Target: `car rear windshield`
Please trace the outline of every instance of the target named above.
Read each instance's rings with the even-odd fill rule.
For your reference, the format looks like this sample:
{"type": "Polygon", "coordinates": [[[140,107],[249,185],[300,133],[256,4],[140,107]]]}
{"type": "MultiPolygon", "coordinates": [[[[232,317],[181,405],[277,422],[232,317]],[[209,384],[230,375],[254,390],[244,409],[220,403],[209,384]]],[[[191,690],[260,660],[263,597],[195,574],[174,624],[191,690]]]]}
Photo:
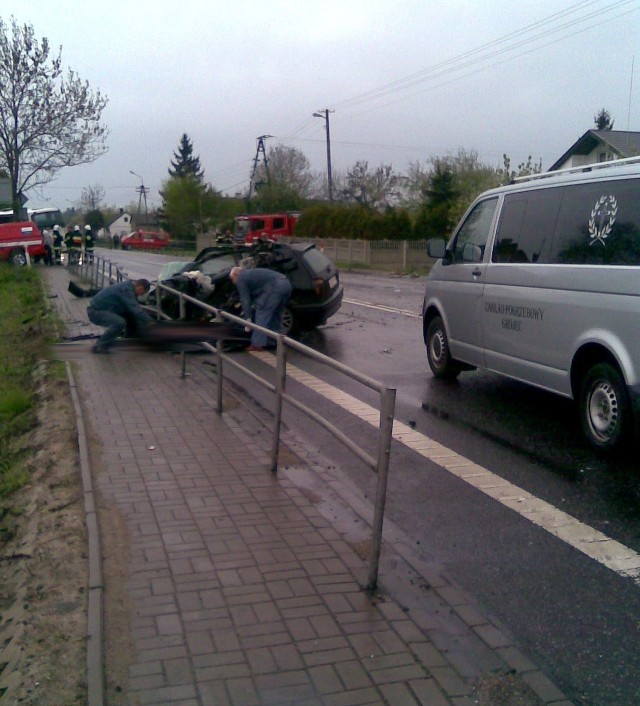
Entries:
{"type": "Polygon", "coordinates": [[[307,266],[316,274],[330,274],[334,269],[333,263],[321,252],[317,248],[313,247],[304,252],[303,258],[307,266]]]}
{"type": "Polygon", "coordinates": [[[227,254],[220,257],[209,259],[197,267],[203,274],[210,275],[216,274],[229,267],[233,267],[235,263],[233,254],[227,254]]]}

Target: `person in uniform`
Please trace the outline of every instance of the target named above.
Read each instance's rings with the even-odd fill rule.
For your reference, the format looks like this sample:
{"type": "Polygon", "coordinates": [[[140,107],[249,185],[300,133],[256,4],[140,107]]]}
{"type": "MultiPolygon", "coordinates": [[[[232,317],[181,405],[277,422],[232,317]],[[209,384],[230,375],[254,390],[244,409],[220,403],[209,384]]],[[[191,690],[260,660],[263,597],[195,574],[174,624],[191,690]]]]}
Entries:
{"type": "Polygon", "coordinates": [[[54,260],[55,264],[61,264],[61,255],[64,242],[64,239],[59,225],[55,224],[53,228],[53,238],[54,260]]]}
{"type": "Polygon", "coordinates": [[[94,241],[94,237],[91,225],[85,225],[84,240],[84,251],[89,255],[93,254],[95,242],[94,241]]]}

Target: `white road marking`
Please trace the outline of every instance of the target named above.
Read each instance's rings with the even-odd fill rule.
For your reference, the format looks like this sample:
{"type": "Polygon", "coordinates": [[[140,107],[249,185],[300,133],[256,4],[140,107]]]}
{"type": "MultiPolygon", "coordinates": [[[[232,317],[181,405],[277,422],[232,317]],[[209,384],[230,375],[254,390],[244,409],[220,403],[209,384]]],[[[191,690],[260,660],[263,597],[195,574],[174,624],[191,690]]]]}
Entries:
{"type": "MultiPolygon", "coordinates": [[[[537,497],[406,425],[394,420],[393,438],[419,454],[553,535],[589,557],[622,576],[631,578],[640,587],[640,554],[537,497]]],[[[287,375],[377,428],[379,423],[379,410],[308,373],[289,363],[287,363],[287,375]]],[[[261,360],[275,367],[275,358],[272,354],[256,353],[261,360]]]]}
{"type": "Polygon", "coordinates": [[[411,311],[385,305],[376,304],[369,302],[345,298],[344,298],[342,303],[346,303],[391,313],[395,313],[412,318],[422,318],[422,315],[411,311]]]}

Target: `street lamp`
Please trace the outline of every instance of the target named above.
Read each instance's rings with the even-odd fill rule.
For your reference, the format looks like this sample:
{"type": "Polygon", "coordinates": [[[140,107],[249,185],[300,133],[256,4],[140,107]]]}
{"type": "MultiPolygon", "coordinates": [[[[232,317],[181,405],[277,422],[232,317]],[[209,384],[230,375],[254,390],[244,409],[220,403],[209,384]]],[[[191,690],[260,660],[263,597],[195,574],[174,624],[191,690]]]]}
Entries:
{"type": "Polygon", "coordinates": [[[329,112],[335,112],[328,109],[324,109],[314,113],[313,116],[322,118],[325,120],[326,128],[327,161],[328,190],[329,202],[333,203],[333,190],[332,179],[331,160],[330,137],[329,112]]]}
{"type": "Polygon", "coordinates": [[[141,180],[141,186],[136,188],[136,191],[139,195],[136,224],[140,230],[140,215],[141,203],[144,198],[145,212],[145,223],[148,228],[149,222],[148,214],[147,195],[147,190],[144,185],[143,177],[135,172],[130,170],[130,174],[131,174],[137,177],[141,180]]]}

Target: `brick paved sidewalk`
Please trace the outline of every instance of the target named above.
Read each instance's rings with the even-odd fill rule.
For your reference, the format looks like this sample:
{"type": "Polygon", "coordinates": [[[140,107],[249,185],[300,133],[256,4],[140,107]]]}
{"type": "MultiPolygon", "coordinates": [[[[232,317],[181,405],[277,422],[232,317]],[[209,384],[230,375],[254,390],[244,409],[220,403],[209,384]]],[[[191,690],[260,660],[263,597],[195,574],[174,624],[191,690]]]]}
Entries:
{"type": "MultiPolygon", "coordinates": [[[[310,493],[303,492],[285,472],[275,477],[269,472],[269,451],[245,431],[247,413],[233,396],[226,399],[224,415],[215,413],[213,378],[198,361],[189,366],[191,377],[181,378],[179,358],[166,354],[120,353],[108,356],[85,355],[75,363],[74,373],[81,393],[84,419],[90,431],[91,466],[102,506],[123,520],[128,537],[125,592],[129,608],[129,634],[122,635],[122,649],[132,646],[128,680],[121,703],[193,706],[322,706],[355,704],[404,706],[479,703],[473,695],[474,679],[515,670],[521,683],[533,689],[524,704],[568,704],[561,693],[496,627],[484,619],[465,595],[439,577],[429,577],[430,587],[418,609],[401,607],[383,587],[394,582],[394,576],[381,576],[382,594],[373,598],[360,588],[366,581],[367,566],[340,532],[320,513],[310,493]]],[[[58,310],[72,334],[92,332],[84,316],[86,302],[66,294],[68,275],[63,268],[49,268],[45,276],[58,310]]],[[[304,463],[304,454],[289,452],[297,463],[304,463]]],[[[104,536],[105,554],[112,550],[109,536],[104,536]]]]}

